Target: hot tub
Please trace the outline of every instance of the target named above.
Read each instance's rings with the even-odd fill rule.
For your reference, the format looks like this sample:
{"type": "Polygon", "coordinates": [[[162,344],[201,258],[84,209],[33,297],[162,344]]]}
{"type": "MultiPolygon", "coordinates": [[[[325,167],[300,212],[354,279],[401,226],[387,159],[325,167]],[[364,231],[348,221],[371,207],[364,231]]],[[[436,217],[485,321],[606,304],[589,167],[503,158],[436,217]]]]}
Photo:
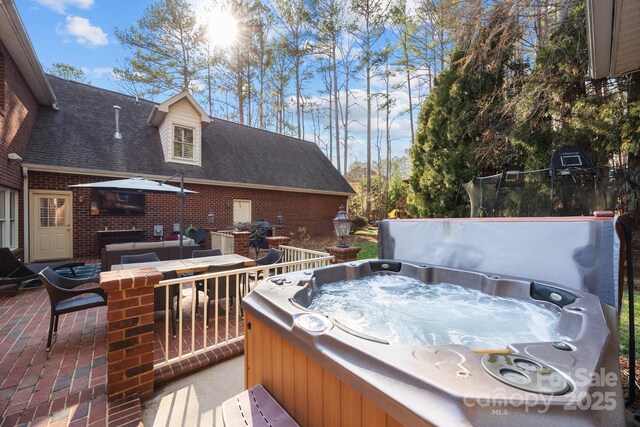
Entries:
{"type": "Polygon", "coordinates": [[[355,262],[269,278],[243,300],[246,319],[245,351],[246,385],[262,384],[301,425],[384,425],[388,426],[467,425],[624,425],[624,407],[619,374],[615,310],[590,294],[550,283],[391,260],[355,262]],[[471,349],[461,344],[418,344],[395,343],[351,328],[327,315],[308,309],[318,290],[343,280],[376,276],[400,275],[418,279],[425,283],[447,283],[480,291],[484,294],[514,298],[557,312],[557,340],[545,342],[511,342],[500,348],[471,349]]]}

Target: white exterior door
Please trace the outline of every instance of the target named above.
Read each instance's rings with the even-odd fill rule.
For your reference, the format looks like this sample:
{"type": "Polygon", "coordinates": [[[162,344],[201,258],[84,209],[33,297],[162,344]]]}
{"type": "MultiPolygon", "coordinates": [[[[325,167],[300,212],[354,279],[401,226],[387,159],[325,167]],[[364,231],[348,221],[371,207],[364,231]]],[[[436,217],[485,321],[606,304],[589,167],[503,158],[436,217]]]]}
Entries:
{"type": "Polygon", "coordinates": [[[251,222],[251,200],[233,200],[233,224],[251,222]]]}
{"type": "Polygon", "coordinates": [[[60,259],[67,259],[72,257],[72,200],[70,192],[31,192],[31,210],[31,260],[36,261],[60,259]]]}

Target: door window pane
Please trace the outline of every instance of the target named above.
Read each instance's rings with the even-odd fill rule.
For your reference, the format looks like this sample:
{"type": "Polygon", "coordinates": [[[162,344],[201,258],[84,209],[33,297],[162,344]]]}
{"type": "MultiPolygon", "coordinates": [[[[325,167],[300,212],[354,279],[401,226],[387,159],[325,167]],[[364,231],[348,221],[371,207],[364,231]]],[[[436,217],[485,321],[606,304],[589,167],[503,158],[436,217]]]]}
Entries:
{"type": "Polygon", "coordinates": [[[64,198],[56,198],[54,197],[50,198],[42,197],[40,200],[40,227],[60,227],[65,225],[65,211],[66,207],[64,198]]]}
{"type": "Polygon", "coordinates": [[[66,207],[64,198],[54,198],[55,212],[55,223],[54,223],[56,227],[61,227],[65,225],[65,213],[66,207]]]}

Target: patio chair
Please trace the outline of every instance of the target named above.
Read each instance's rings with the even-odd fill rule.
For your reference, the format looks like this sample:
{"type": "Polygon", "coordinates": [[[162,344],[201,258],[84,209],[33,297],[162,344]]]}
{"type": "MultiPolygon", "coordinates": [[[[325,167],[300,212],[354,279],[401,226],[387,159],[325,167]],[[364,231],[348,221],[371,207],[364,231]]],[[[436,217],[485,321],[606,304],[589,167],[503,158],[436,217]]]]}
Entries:
{"type": "MultiPolygon", "coordinates": [[[[179,284],[169,285],[169,312],[173,338],[176,338],[177,322],[176,310],[174,306],[174,299],[176,304],[177,303],[179,284]]],[[[167,304],[165,287],[154,287],[154,312],[162,311],[166,314],[167,304]]],[[[164,273],[163,274],[163,280],[168,280],[177,278],[178,276],[175,271],[169,271],[164,273]]]]}
{"type": "Polygon", "coordinates": [[[133,264],[138,263],[151,262],[160,261],[158,256],[154,251],[149,253],[138,254],[128,255],[122,255],[120,262],[122,264],[133,264]]]}
{"type": "MultiPolygon", "coordinates": [[[[229,298],[231,299],[230,307],[233,305],[233,299],[237,298],[236,292],[237,276],[232,274],[227,282],[227,277],[218,277],[218,294],[217,296],[218,300],[229,298]],[[227,291],[227,283],[228,285],[228,294],[227,291]]],[[[203,281],[196,282],[196,314],[199,306],[199,292],[204,292],[207,298],[206,303],[208,307],[212,299],[216,297],[215,292],[215,288],[216,279],[207,279],[206,288],[203,281]]],[[[244,262],[236,263],[235,264],[218,266],[209,266],[207,273],[213,273],[241,269],[245,267],[244,262]]],[[[207,321],[207,325],[209,324],[211,309],[208,309],[207,321]]],[[[242,285],[242,277],[240,277],[240,285],[242,285]]]]}
{"type": "MultiPolygon", "coordinates": [[[[255,261],[256,266],[261,266],[275,264],[279,263],[282,259],[283,255],[283,251],[277,249],[271,248],[265,256],[260,258],[255,261]]],[[[273,269],[269,269],[269,276],[276,275],[276,269],[271,268],[273,269]]],[[[256,279],[256,274],[252,273],[249,273],[249,277],[252,281],[256,279]]],[[[263,273],[261,270],[257,275],[258,280],[263,279],[263,273]]]]}
{"type": "MultiPolygon", "coordinates": [[[[194,250],[191,257],[196,258],[214,256],[218,256],[222,255],[222,251],[219,249],[208,249],[204,250],[194,250]]],[[[196,280],[196,286],[203,286],[203,282],[202,280],[198,280],[197,282],[196,280]]],[[[197,312],[197,307],[199,306],[196,306],[196,314],[197,312]]]]}
{"type": "Polygon", "coordinates": [[[63,268],[68,268],[73,276],[75,277],[74,267],[82,266],[85,262],[70,262],[36,263],[26,265],[13,254],[9,248],[0,248],[0,286],[10,285],[14,285],[12,296],[16,295],[21,286],[29,284],[39,284],[40,280],[37,274],[46,267],[50,267],[55,270],[59,270],[63,268]]]}
{"type": "MultiPolygon", "coordinates": [[[[134,264],[139,263],[160,261],[158,256],[154,251],[149,253],[129,255],[122,255],[120,260],[121,264],[134,264]]],[[[176,324],[177,322],[173,300],[178,298],[178,285],[170,285],[169,295],[171,303],[169,307],[170,316],[170,320],[172,327],[172,334],[175,339],[176,335],[176,324]]],[[[166,311],[166,296],[164,287],[156,287],[154,290],[154,311],[166,311]]],[[[163,273],[163,280],[167,280],[177,278],[178,276],[175,271],[171,271],[163,273]]]]}
{"type": "Polygon", "coordinates": [[[38,274],[49,296],[51,305],[50,324],[47,343],[47,352],[50,351],[53,333],[57,333],[59,315],[107,305],[107,298],[105,293],[100,287],[95,287],[80,289],[73,289],[79,286],[88,283],[95,283],[97,278],[83,279],[74,279],[65,277],[60,275],[51,268],[47,267],[38,274]]]}
{"type": "Polygon", "coordinates": [[[193,250],[192,255],[193,258],[205,257],[214,256],[218,256],[222,255],[222,251],[219,249],[207,249],[203,250],[193,250]]]}

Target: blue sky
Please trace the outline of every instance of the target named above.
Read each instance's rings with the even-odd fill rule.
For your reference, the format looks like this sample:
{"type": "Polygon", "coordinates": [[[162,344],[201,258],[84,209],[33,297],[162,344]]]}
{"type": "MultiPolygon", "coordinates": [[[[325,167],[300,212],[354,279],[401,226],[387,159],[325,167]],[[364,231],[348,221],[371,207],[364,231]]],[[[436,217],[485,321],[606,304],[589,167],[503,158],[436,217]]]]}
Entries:
{"type": "Polygon", "coordinates": [[[107,72],[124,59],[126,53],[122,50],[113,33],[115,28],[127,28],[132,25],[141,17],[146,6],[154,2],[149,0],[16,0],[17,7],[42,65],[46,70],[55,62],[67,63],[83,70],[93,85],[110,89],[114,89],[112,81],[107,72]]]}
{"type": "MultiPolygon", "coordinates": [[[[157,0],[15,0],[16,4],[39,59],[45,71],[54,63],[59,62],[68,64],[83,70],[92,85],[120,92],[122,91],[110,75],[112,69],[122,64],[128,53],[118,42],[114,35],[115,28],[126,29],[135,24],[142,15],[146,7],[157,0]]],[[[363,108],[366,97],[363,88],[353,88],[352,93],[356,102],[351,111],[353,123],[349,129],[353,140],[350,144],[350,161],[365,161],[366,109],[363,108]]],[[[394,108],[398,114],[393,123],[393,156],[404,156],[409,145],[410,136],[408,114],[398,113],[408,105],[406,91],[396,90],[395,95],[397,102],[394,108]]],[[[208,0],[190,0],[202,16],[208,0]]],[[[381,135],[373,128],[373,138],[379,140],[381,135]]],[[[312,140],[314,136],[307,134],[305,139],[312,140]]],[[[385,124],[380,122],[381,131],[385,124]]],[[[307,129],[313,128],[309,123],[307,129]]],[[[375,152],[372,159],[376,160],[375,152]]],[[[320,95],[312,94],[315,98],[320,95]]]]}

